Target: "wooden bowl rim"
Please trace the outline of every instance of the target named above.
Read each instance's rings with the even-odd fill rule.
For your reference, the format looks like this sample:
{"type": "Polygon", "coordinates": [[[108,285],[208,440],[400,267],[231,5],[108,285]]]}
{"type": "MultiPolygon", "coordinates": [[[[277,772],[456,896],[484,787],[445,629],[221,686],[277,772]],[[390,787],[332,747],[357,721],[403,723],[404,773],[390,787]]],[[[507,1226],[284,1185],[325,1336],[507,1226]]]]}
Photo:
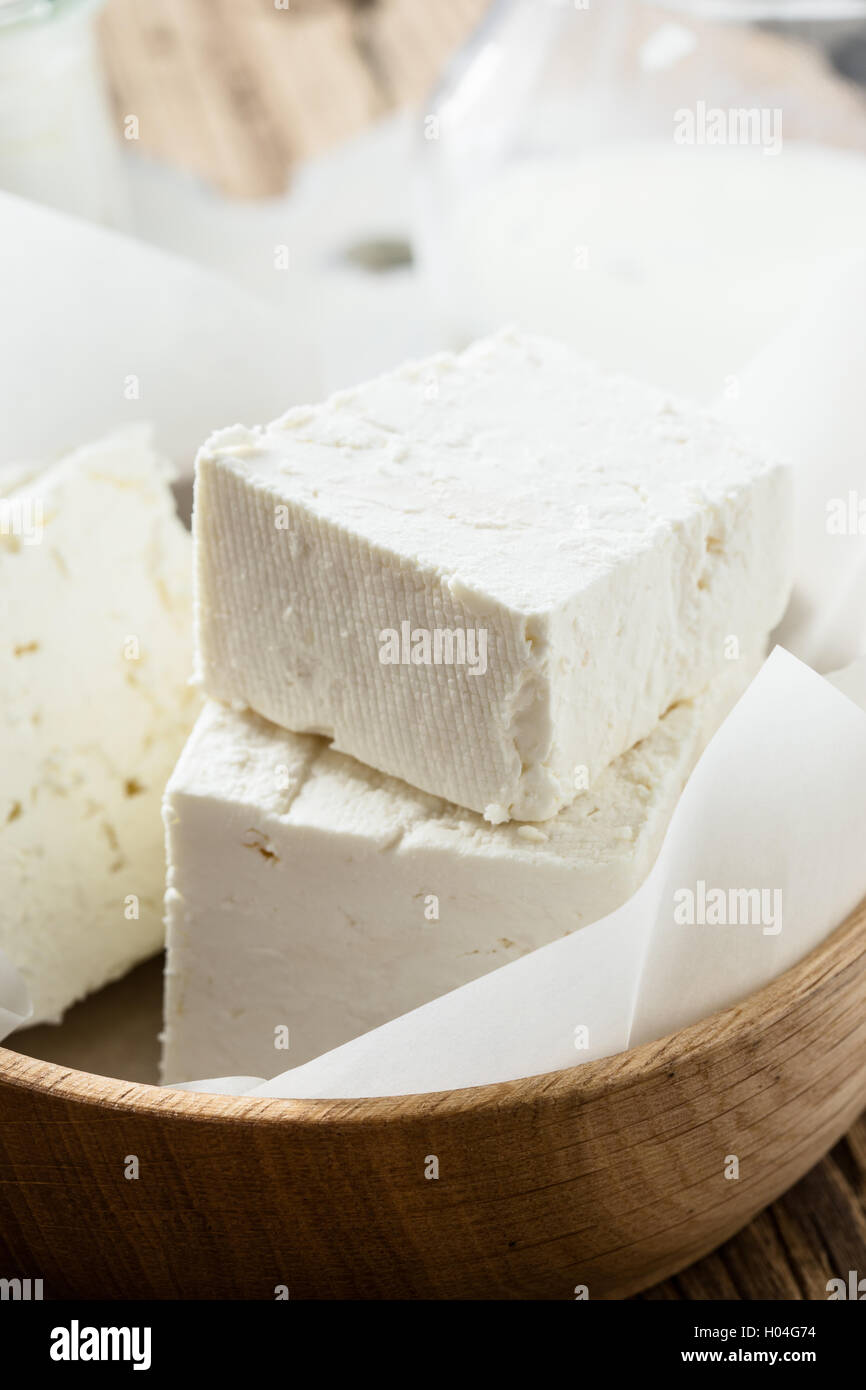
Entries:
{"type": "Polygon", "coordinates": [[[495,1082],[456,1090],[381,1097],[327,1099],[251,1098],[187,1091],[105,1077],[30,1058],[0,1046],[0,1083],[70,1101],[103,1107],[114,1112],[159,1115],[167,1119],[219,1123],[371,1126],[494,1110],[508,1110],[527,1103],[552,1102],[569,1095],[585,1103],[602,1093],[624,1092],[635,1085],[663,1081],[673,1066],[705,1061],[734,1041],[747,1046],[816,987],[827,984],[850,967],[858,954],[866,954],[866,898],[843,923],[805,957],[745,1000],[665,1037],[608,1057],[511,1081],[495,1082]]]}

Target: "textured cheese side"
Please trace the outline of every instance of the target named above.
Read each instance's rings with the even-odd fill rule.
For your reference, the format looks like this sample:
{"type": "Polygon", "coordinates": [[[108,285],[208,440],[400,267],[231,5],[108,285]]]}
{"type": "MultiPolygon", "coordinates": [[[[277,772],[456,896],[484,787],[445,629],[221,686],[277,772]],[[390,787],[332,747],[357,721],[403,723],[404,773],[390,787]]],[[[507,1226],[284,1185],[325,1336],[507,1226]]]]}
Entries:
{"type": "Polygon", "coordinates": [[[702,749],[754,672],[757,662],[740,660],[699,696],[670,710],[645,740],[611,764],[591,790],[543,825],[489,825],[476,815],[382,775],[333,750],[320,739],[283,732],[253,714],[207,704],[167,789],[165,806],[168,852],[166,996],[163,1075],[169,1082],[230,1073],[269,1076],[308,1059],[612,911],[636,890],[654,861],[681,789],[702,749]],[[274,1046],[288,1029],[289,1053],[274,1046]]]}
{"type": "Polygon", "coordinates": [[[4,887],[0,916],[0,948],[22,970],[33,999],[35,1021],[55,1021],[69,1005],[160,948],[165,854],[160,809],[162,791],[201,703],[191,685],[191,540],[176,516],[169,482],[142,429],[127,431],[91,446],[46,469],[4,473],[3,525],[0,534],[0,584],[4,597],[0,678],[3,777],[0,810],[0,874],[4,887]]]}
{"type": "Polygon", "coordinates": [[[199,454],[196,485],[197,673],[207,693],[297,732],[326,734],[337,750],[493,820],[550,818],[621,753],[648,734],[670,704],[698,693],[722,668],[731,637],[746,650],[782,616],[791,584],[790,471],[749,450],[712,416],[624,378],[603,374],[557,343],[505,332],[456,356],[440,355],[336,396],[318,407],[296,409],[266,429],[233,428],[215,435],[199,454]]]}

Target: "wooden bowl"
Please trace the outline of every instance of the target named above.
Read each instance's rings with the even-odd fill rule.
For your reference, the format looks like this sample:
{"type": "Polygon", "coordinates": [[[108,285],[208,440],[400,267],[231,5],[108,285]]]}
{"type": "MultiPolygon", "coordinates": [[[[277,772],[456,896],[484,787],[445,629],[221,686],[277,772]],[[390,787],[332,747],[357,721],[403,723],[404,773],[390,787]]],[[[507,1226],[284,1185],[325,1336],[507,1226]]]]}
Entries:
{"type": "Polygon", "coordinates": [[[45,1297],[272,1299],[280,1285],[294,1298],[574,1298],[576,1285],[586,1285],[591,1298],[622,1298],[672,1274],[723,1242],[807,1171],[848,1128],[866,1101],[866,902],[818,950],[748,1001],[662,1040],[606,1060],[514,1082],[412,1097],[325,1101],[248,1100],[164,1090],[71,1071],[0,1049],[0,1275],[43,1278],[45,1297]],[[739,1178],[726,1178],[732,1154],[739,1160],[739,1178]],[[426,1178],[432,1155],[438,1160],[438,1179],[426,1178]],[[127,1178],[131,1155],[138,1159],[138,1178],[127,1178]]]}

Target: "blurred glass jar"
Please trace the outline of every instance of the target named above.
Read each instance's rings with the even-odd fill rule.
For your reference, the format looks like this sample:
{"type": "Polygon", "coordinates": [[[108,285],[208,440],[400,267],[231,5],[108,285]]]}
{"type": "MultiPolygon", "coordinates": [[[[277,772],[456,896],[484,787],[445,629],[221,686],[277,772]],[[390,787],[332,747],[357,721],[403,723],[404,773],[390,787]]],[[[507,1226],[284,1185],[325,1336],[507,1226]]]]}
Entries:
{"type": "Polygon", "coordinates": [[[49,204],[91,220],[118,225],[124,221],[125,204],[120,157],[96,49],[94,19],[101,0],[0,0],[0,188],[49,204]]]}
{"type": "Polygon", "coordinates": [[[802,41],[799,25],[807,20],[810,40],[838,20],[866,16],[866,0],[685,0],[659,5],[640,0],[501,0],[446,73],[424,121],[417,247],[447,339],[456,345],[509,321],[566,339],[597,360],[699,398],[712,399],[765,341],[782,328],[829,263],[866,248],[866,95],[829,68],[819,46],[802,41]],[[751,20],[773,21],[771,28],[755,28],[751,20]]]}

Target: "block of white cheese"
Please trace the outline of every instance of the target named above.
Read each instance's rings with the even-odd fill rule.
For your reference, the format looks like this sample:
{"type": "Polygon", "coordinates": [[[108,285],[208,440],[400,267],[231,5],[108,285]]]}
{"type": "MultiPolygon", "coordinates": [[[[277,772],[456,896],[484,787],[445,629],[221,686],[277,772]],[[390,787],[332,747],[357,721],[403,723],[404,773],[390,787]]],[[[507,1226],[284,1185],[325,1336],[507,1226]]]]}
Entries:
{"type": "Polygon", "coordinates": [[[0,625],[0,884],[0,948],[22,972],[33,1000],[33,1022],[56,1020],[68,1006],[159,948],[161,942],[164,851],[159,799],[200,704],[190,685],[192,541],[177,517],[166,469],[151,450],[147,432],[136,428],[82,449],[47,469],[3,470],[0,504],[0,587],[4,596],[0,625]]]}
{"type": "Polygon", "coordinates": [[[722,669],[733,638],[745,651],[782,616],[791,584],[790,472],[745,447],[713,417],[624,378],[601,374],[563,345],[506,332],[463,352],[411,365],[310,408],[297,408],[267,428],[232,428],[212,436],[198,458],[194,528],[197,552],[197,671],[206,693],[238,708],[248,707],[285,728],[329,736],[335,749],[492,820],[545,820],[569,803],[617,756],[646,735],[674,702],[695,695],[722,669]]]}
{"type": "Polygon", "coordinates": [[[411,788],[332,750],[322,739],[282,731],[254,714],[207,703],[169,784],[165,803],[168,855],[166,1000],[163,1075],[170,1082],[232,1073],[271,1077],[608,913],[630,897],[650,870],[684,783],[705,744],[754,672],[757,662],[740,659],[720,675],[708,691],[671,709],[643,742],[613,762],[591,789],[543,825],[488,825],[481,817],[411,788]]]}

